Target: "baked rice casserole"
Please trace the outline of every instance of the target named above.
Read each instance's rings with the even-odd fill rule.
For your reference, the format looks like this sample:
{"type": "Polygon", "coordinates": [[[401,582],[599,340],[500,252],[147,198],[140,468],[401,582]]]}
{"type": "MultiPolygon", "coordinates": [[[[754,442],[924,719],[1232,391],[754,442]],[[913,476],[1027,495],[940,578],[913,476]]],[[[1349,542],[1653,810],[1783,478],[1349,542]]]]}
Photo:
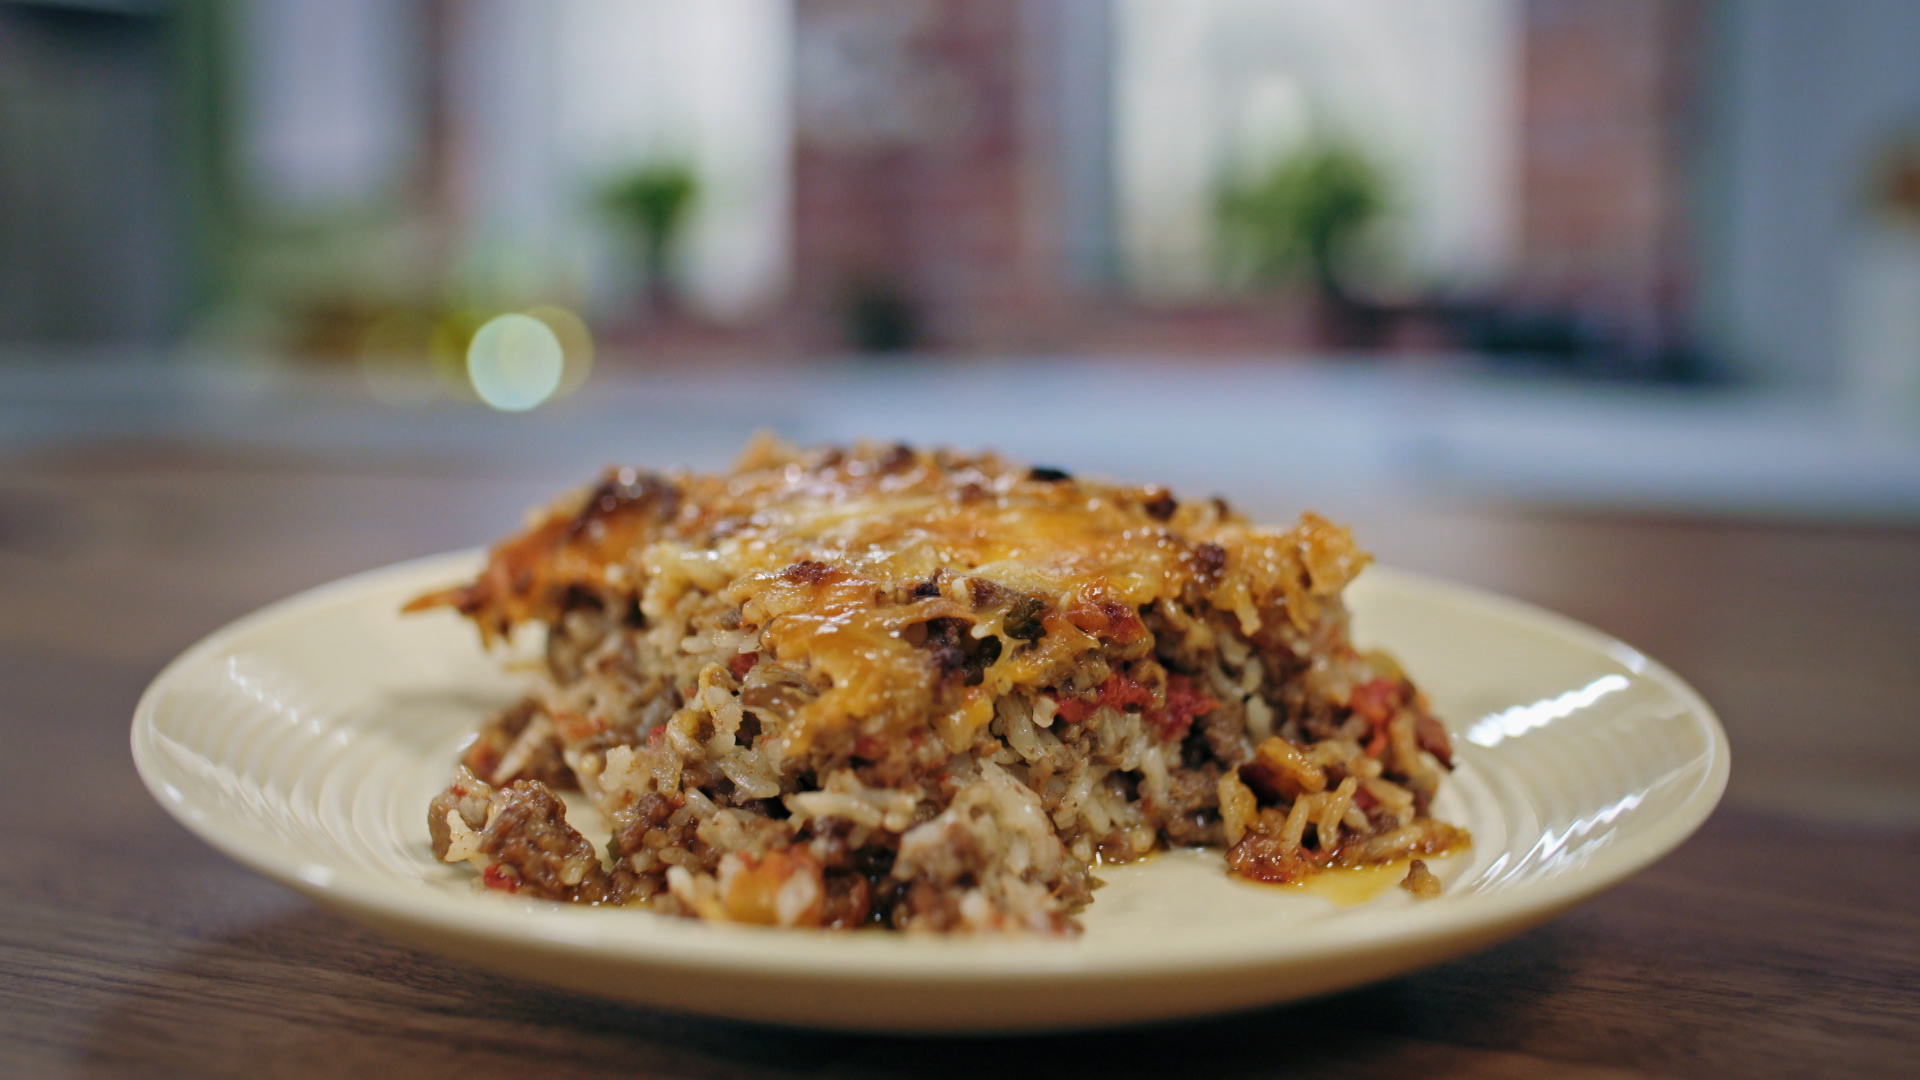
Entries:
{"type": "MultiPolygon", "coordinates": [[[[1254,527],[1220,500],[1180,501],[1163,488],[1110,485],[978,454],[874,444],[801,450],[761,436],[724,475],[619,470],[537,515],[526,530],[496,546],[474,582],[414,600],[407,610],[452,607],[472,620],[490,646],[530,623],[545,631],[544,667],[534,692],[484,725],[427,815],[437,857],[474,865],[488,888],[588,904],[643,904],[665,914],[794,927],[1074,932],[1101,862],[1129,862],[1171,846],[1222,847],[1229,872],[1261,882],[1296,882],[1321,871],[1444,853],[1467,844],[1466,833],[1428,815],[1452,755],[1446,731],[1390,656],[1352,646],[1341,591],[1369,561],[1344,530],[1308,513],[1289,529],[1254,527]],[[604,853],[567,823],[558,790],[579,789],[612,830],[604,853]]],[[[1416,864],[1409,888],[1429,895],[1438,884],[1416,864]]]]}

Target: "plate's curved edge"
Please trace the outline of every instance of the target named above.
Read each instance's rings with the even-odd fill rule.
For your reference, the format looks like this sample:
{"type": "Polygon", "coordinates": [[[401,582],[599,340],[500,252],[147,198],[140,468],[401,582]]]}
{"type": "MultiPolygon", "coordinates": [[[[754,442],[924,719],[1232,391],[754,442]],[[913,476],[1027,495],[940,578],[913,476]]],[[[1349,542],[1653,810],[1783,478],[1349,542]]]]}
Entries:
{"type": "Polygon", "coordinates": [[[328,886],[316,886],[300,873],[300,864],[240,844],[211,826],[182,804],[178,792],[160,776],[161,767],[154,745],[154,713],[165,690],[182,672],[225,650],[230,643],[274,622],[387,583],[390,579],[405,580],[444,565],[450,577],[458,575],[462,566],[477,568],[485,550],[478,547],[432,554],[356,573],[291,594],[220,626],[183,650],[157,672],[136,701],[129,733],[129,746],[136,772],[150,796],[182,826],[220,853],[279,883],[330,905],[328,886]]]}
{"type": "Polygon", "coordinates": [[[1523,619],[1552,628],[1554,632],[1602,652],[1629,669],[1636,676],[1650,676],[1685,704],[1690,715],[1700,720],[1713,748],[1710,770],[1696,796],[1706,803],[1698,818],[1662,854],[1675,848],[1702,825],[1721,801],[1730,777],[1732,744],[1715,709],[1685,678],[1663,663],[1609,633],[1548,608],[1491,591],[1422,574],[1375,565],[1362,573],[1360,582],[1372,575],[1392,588],[1413,589],[1448,597],[1456,604],[1515,619],[1523,619]]]}
{"type": "Polygon", "coordinates": [[[389,579],[405,579],[444,564],[452,575],[461,564],[477,565],[484,549],[472,548],[429,555],[353,574],[301,591],[257,609],[219,627],[183,650],[157,672],[137,699],[129,735],[131,751],[138,774],[151,795],[172,813],[172,802],[152,772],[152,750],[142,735],[150,733],[153,712],[168,683],[180,677],[178,673],[225,649],[229,643],[280,619],[384,583],[389,579]]]}
{"type": "Polygon", "coordinates": [[[1615,848],[1601,852],[1596,861],[1621,862],[1626,865],[1569,902],[1576,903],[1611,887],[1665,857],[1692,836],[1708,820],[1721,802],[1730,778],[1732,744],[1716,711],[1688,681],[1663,663],[1611,634],[1551,609],[1485,589],[1389,567],[1373,566],[1364,571],[1356,584],[1370,576],[1391,588],[1412,589],[1447,598],[1454,604],[1511,619],[1532,622],[1608,656],[1637,676],[1651,678],[1686,706],[1687,714],[1701,725],[1711,749],[1708,772],[1652,840],[1642,840],[1634,858],[1615,848]]]}
{"type": "Polygon", "coordinates": [[[1712,790],[1712,804],[1717,806],[1730,776],[1731,742],[1716,711],[1686,679],[1658,660],[1605,631],[1545,607],[1491,591],[1427,575],[1376,565],[1363,572],[1356,585],[1372,577],[1392,588],[1413,589],[1450,598],[1456,604],[1512,619],[1524,619],[1550,628],[1555,632],[1613,658],[1637,676],[1651,676],[1686,705],[1690,714],[1702,720],[1714,748],[1715,766],[1707,779],[1712,790]]]}
{"type": "Polygon", "coordinates": [[[1613,657],[1675,695],[1706,731],[1710,748],[1708,772],[1679,805],[1632,842],[1600,850],[1575,873],[1555,876],[1477,898],[1473,904],[1400,910],[1388,929],[1338,924],[1316,940],[1263,948],[1246,943],[1218,955],[1090,954],[1068,942],[871,938],[651,919],[643,933],[614,934],[605,914],[493,897],[421,896],[358,872],[338,873],[322,884],[302,875],[302,864],[234,838],[169,794],[152,741],[154,711],[166,685],[183,671],[259,628],[330,602],[444,567],[449,577],[478,562],[478,549],[433,555],[356,574],[298,593],[228,624],[189,647],[160,671],[136,704],[130,738],[136,769],[155,800],[191,832],[227,856],[323,903],[379,919],[480,939],[505,935],[527,936],[529,911],[539,920],[537,943],[544,949],[667,967],[694,966],[737,974],[807,974],[825,982],[886,981],[896,984],[1142,977],[1203,968],[1224,973],[1314,963],[1360,949],[1411,948],[1455,936],[1517,933],[1613,886],[1670,853],[1702,826],[1722,798],[1730,772],[1731,746],[1715,712],[1689,684],[1668,668],[1608,634],[1547,609],[1475,588],[1390,568],[1369,568],[1377,587],[1420,589],[1499,616],[1547,626],[1556,634],[1613,657]],[[776,935],[781,948],[769,953],[767,935],[776,935]]]}

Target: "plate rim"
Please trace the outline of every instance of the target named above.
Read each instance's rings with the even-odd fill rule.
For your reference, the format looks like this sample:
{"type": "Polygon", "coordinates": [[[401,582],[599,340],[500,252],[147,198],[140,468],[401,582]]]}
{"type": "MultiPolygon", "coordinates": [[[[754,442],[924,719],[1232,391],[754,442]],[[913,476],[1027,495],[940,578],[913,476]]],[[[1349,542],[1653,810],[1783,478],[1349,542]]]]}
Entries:
{"type": "Polygon", "coordinates": [[[1406,589],[1507,620],[1526,623],[1606,656],[1671,693],[1706,736],[1707,768],[1681,802],[1636,833],[1595,852],[1575,868],[1466,900],[1394,910],[1391,920],[1331,920],[1309,938],[1226,939],[1203,951],[1079,947],[1080,940],[1032,936],[858,934],[713,924],[634,913],[613,913],[489,894],[467,897],[346,867],[321,867],[236,834],[166,781],[155,741],[161,698],[184,673],[231,649],[234,642],[278,622],[413,577],[443,572],[449,580],[478,565],[484,549],[470,548],[416,558],[348,575],[267,604],[218,628],[178,654],[148,684],[135,707],[129,739],[136,769],[151,796],[194,836],[244,866],[327,905],[377,923],[590,960],[742,976],[799,977],[823,983],[881,981],[897,986],[1187,976],[1295,967],[1378,950],[1429,950],[1453,939],[1487,943],[1543,921],[1656,863],[1697,831],[1720,803],[1731,771],[1731,746],[1717,714],[1697,691],[1669,668],[1612,635],[1546,608],[1479,588],[1376,564],[1366,570],[1355,586],[1406,589]]]}

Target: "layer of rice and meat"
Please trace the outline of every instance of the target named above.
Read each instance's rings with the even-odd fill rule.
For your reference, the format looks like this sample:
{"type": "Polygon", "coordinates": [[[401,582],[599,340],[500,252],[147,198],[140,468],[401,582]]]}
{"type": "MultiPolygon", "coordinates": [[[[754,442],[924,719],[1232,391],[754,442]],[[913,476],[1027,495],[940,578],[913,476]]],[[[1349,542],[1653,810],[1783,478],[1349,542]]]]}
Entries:
{"type": "Polygon", "coordinates": [[[408,610],[453,606],[492,644],[528,623],[546,630],[545,671],[534,693],[484,726],[427,821],[438,858],[475,864],[487,886],[560,901],[646,905],[662,913],[787,926],[1073,932],[1101,861],[1128,862],[1170,845],[1222,847],[1231,873],[1266,882],[1294,882],[1321,870],[1444,852],[1465,844],[1467,834],[1427,815],[1452,754],[1446,732],[1390,657],[1353,648],[1340,592],[1368,561],[1343,530],[1309,514],[1288,530],[1253,527],[1219,500],[1181,502],[1162,488],[1116,486],[976,455],[879,445],[801,450],[759,438],[729,474],[610,472],[598,486],[563,500],[496,548],[475,582],[416,600],[408,610]],[[568,824],[555,789],[579,788],[612,826],[604,854],[568,824]]]}

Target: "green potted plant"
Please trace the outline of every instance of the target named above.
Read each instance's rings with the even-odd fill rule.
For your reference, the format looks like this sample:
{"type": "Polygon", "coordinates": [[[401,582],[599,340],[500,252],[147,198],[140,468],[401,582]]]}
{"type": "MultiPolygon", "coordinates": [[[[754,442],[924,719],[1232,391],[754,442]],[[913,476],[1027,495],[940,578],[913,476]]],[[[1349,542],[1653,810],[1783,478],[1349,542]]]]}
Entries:
{"type": "Polygon", "coordinates": [[[1342,278],[1342,268],[1358,237],[1379,219],[1386,207],[1384,185],[1370,160],[1354,148],[1337,144],[1316,144],[1305,148],[1261,172],[1223,186],[1216,205],[1222,256],[1231,275],[1260,285],[1306,277],[1323,299],[1336,308],[1354,306],[1354,296],[1342,278]]]}
{"type": "Polygon", "coordinates": [[[648,307],[659,311],[672,305],[677,284],[676,263],[684,230],[699,196],[699,180],[692,168],[680,162],[655,162],[632,169],[606,183],[599,198],[603,207],[632,233],[639,246],[648,307]]]}

